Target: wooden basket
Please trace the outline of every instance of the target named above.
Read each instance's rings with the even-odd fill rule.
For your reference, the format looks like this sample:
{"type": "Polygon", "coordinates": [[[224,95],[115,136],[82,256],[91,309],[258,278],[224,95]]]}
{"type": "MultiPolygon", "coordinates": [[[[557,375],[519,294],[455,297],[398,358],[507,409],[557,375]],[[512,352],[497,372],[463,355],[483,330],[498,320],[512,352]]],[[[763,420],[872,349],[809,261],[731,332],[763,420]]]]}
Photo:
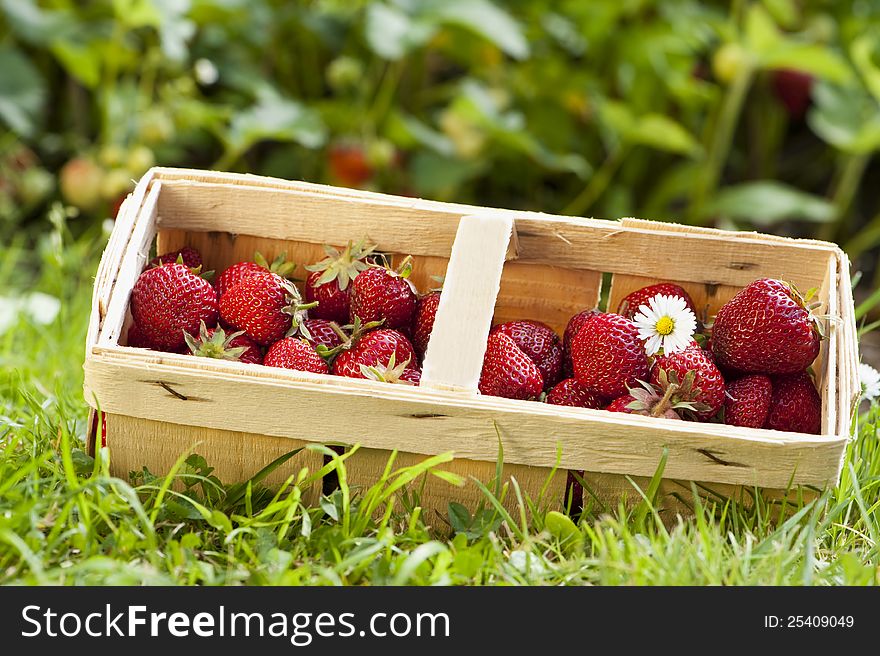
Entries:
{"type": "MultiPolygon", "coordinates": [[[[654,474],[666,449],[663,489],[668,501],[679,492],[689,499],[692,480],[706,493],[734,494],[742,485],[777,492],[792,486],[817,490],[837,482],[857,392],[857,343],[848,259],[835,244],[634,220],[604,221],[425,201],[306,183],[216,172],[155,168],[146,174],[122,206],[97,274],[85,357],[85,399],[106,413],[112,470],[123,478],[145,465],[154,473],[165,473],[183,451],[193,450],[205,456],[223,482],[245,480],[280,455],[311,442],[357,444],[363,447],[346,460],[349,485],[366,487],[381,475],[392,450],[399,450],[395,466],[409,465],[430,455],[454,451],[456,459],[443,467],[470,479],[462,488],[430,475],[422,481],[421,506],[445,514],[450,499],[474,507],[481,494],[469,477],[493,479],[501,440],[505,479],[514,477],[524,492],[548,505],[561,506],[566,488],[566,470],[583,471],[591,493],[606,502],[635,493],[628,477],[638,483],[654,474]],[[542,319],[561,333],[572,314],[599,304],[604,274],[610,274],[609,308],[631,291],[659,280],[679,283],[710,316],[741,288],[759,277],[784,278],[804,290],[817,288],[828,330],[814,369],[824,405],[821,436],[668,420],[480,396],[475,389],[488,327],[479,319],[493,315],[495,323],[516,319],[542,319]],[[382,251],[415,256],[413,281],[421,291],[433,286],[430,276],[446,274],[446,283],[421,387],[414,388],[124,347],[130,292],[154,245],[160,254],[189,245],[201,250],[207,269],[220,270],[259,251],[271,261],[280,251],[301,265],[322,259],[321,243],[340,245],[367,235],[382,251]],[[474,245],[480,219],[495,226],[497,237],[474,245]]],[[[324,456],[305,449],[267,479],[276,485],[304,466],[317,472],[324,456]]],[[[321,493],[316,484],[306,495],[321,493]]]]}

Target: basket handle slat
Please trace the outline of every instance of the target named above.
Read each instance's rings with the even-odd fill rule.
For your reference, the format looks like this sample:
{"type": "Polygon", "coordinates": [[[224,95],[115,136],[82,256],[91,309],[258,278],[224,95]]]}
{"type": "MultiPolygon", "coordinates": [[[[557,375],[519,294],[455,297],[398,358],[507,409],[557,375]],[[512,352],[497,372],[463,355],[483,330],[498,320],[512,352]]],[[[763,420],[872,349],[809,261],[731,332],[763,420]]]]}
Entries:
{"type": "Polygon", "coordinates": [[[430,340],[426,353],[420,385],[425,388],[476,394],[503,269],[510,244],[516,244],[513,219],[510,215],[487,213],[462,216],[459,223],[430,340]]]}

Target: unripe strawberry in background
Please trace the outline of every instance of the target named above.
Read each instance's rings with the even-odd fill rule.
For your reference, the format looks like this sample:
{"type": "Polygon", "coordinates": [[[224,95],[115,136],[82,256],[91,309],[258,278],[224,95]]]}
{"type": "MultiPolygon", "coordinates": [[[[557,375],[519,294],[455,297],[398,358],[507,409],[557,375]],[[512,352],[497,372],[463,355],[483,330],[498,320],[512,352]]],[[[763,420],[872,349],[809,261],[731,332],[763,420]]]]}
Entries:
{"type": "Polygon", "coordinates": [[[60,188],[62,196],[66,202],[84,211],[94,210],[102,200],[102,187],[105,171],[91,159],[83,157],[79,157],[70,160],[62,168],[60,172],[60,188]]]}
{"type": "Polygon", "coordinates": [[[144,270],[138,278],[132,290],[131,303],[132,316],[145,340],[155,348],[168,351],[180,350],[185,344],[184,333],[197,334],[202,322],[212,328],[216,325],[218,316],[216,291],[209,283],[182,264],[172,263],[144,270]]]}

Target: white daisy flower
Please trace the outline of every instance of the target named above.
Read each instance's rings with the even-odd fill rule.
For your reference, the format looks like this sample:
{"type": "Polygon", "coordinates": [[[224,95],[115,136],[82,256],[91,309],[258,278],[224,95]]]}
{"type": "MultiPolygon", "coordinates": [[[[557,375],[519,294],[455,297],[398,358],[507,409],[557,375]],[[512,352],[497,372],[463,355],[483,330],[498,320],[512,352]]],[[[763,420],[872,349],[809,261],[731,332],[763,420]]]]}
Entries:
{"type": "Polygon", "coordinates": [[[640,306],[634,318],[634,322],[639,332],[639,338],[645,341],[646,355],[654,355],[662,348],[665,355],[684,350],[691,343],[696,327],[696,318],[692,310],[688,308],[685,300],[677,296],[658,294],[649,299],[648,304],[640,306]]]}
{"type": "Polygon", "coordinates": [[[858,370],[862,393],[862,398],[869,400],[873,400],[880,397],[880,373],[870,365],[861,362],[858,370]]]}

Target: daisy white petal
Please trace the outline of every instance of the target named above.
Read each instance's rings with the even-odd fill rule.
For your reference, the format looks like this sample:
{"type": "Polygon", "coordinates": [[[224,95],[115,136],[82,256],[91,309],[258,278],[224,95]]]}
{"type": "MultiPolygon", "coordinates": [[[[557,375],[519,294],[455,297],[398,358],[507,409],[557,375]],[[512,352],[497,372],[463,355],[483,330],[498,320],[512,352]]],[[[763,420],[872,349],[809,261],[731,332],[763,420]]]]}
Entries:
{"type": "Polygon", "coordinates": [[[865,363],[861,363],[858,370],[862,391],[862,398],[869,400],[877,399],[880,395],[880,373],[871,366],[865,363]]]}

